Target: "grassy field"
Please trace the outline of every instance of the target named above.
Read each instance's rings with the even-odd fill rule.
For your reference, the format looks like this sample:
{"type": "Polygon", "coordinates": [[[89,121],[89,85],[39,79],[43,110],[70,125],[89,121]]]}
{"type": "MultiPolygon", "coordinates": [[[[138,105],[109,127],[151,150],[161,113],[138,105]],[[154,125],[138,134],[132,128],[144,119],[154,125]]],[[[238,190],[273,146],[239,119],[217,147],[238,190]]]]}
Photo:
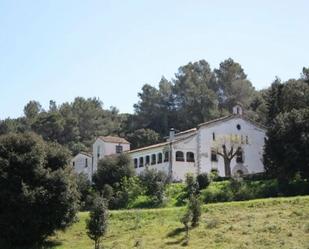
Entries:
{"type": "MultiPolygon", "coordinates": [[[[105,249],[115,248],[116,249],[139,248],[155,249],[162,248],[189,248],[200,249],[210,248],[243,249],[256,248],[260,249],[269,248],[304,249],[309,249],[309,196],[302,197],[280,198],[265,199],[239,202],[230,202],[204,205],[202,218],[199,227],[190,230],[190,237],[189,246],[183,247],[184,235],[183,226],[179,221],[184,212],[184,208],[173,208],[121,211],[116,211],[110,212],[109,230],[103,242],[105,249]]],[[[79,214],[79,221],[71,227],[65,232],[60,232],[50,239],[50,248],[57,249],[88,249],[93,248],[93,242],[87,237],[85,229],[85,221],[89,214],[85,212],[79,214]]]]}

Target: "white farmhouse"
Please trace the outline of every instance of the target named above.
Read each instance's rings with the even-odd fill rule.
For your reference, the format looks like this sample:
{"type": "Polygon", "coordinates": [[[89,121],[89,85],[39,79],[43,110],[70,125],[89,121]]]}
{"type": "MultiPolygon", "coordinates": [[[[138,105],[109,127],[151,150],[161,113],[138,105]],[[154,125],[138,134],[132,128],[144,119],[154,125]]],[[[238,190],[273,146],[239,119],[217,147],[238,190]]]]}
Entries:
{"type": "Polygon", "coordinates": [[[98,161],[104,157],[109,155],[122,153],[130,150],[130,143],[123,138],[112,136],[99,136],[95,141],[93,145],[93,149],[92,153],[81,152],[74,157],[71,161],[71,165],[72,165],[74,169],[78,174],[83,173],[87,176],[89,180],[92,180],[92,175],[96,172],[97,168],[98,161]]]}
{"type": "Polygon", "coordinates": [[[142,148],[132,150],[128,153],[132,158],[136,172],[140,174],[146,167],[164,171],[171,176],[173,180],[178,181],[184,180],[187,173],[199,174],[204,172],[208,173],[213,169],[217,169],[220,176],[226,176],[227,174],[223,157],[219,154],[222,154],[222,145],[225,145],[226,151],[235,154],[234,158],[230,161],[231,175],[242,174],[251,174],[265,171],[262,161],[262,157],[265,135],[265,128],[245,117],[241,105],[236,105],[233,109],[233,114],[228,116],[200,124],[195,128],[175,134],[172,129],[170,135],[166,142],[161,143],[142,148]]]}
{"type": "Polygon", "coordinates": [[[99,136],[95,141],[93,145],[93,172],[96,172],[97,168],[98,161],[104,157],[105,156],[116,154],[119,154],[130,150],[130,143],[126,140],[124,138],[112,136],[99,136]]]}

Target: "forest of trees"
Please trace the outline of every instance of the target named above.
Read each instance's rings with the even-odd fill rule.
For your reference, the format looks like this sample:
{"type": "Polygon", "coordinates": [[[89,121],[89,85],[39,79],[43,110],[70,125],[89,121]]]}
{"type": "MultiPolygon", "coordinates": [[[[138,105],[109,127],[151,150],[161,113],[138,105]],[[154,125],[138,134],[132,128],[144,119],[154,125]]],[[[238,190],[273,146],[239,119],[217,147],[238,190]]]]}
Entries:
{"type": "MultiPolygon", "coordinates": [[[[76,97],[72,103],[65,103],[58,105],[51,99],[48,111],[44,110],[38,101],[32,100],[24,106],[24,116],[14,119],[7,119],[0,121],[0,135],[12,132],[22,132],[31,131],[41,135],[47,142],[57,142],[67,147],[73,155],[82,150],[85,151],[89,150],[94,138],[99,135],[116,135],[124,137],[131,142],[131,148],[140,147],[161,141],[168,134],[168,130],[172,127],[179,131],[194,127],[200,123],[229,114],[233,105],[237,102],[241,102],[244,106],[247,116],[267,126],[274,120],[274,115],[278,115],[277,107],[273,107],[272,114],[268,115],[268,107],[269,99],[273,97],[273,87],[258,91],[252,85],[240,64],[229,58],[221,63],[217,69],[211,69],[207,61],[203,60],[181,66],[173,79],[169,80],[162,77],[156,88],[146,83],[138,94],[139,100],[134,106],[134,114],[122,114],[114,107],[105,110],[102,102],[96,98],[90,98],[76,97]]],[[[293,79],[283,83],[277,77],[272,84],[286,85],[287,96],[282,98],[285,102],[284,110],[295,105],[303,105],[301,95],[308,87],[309,69],[305,67],[299,79],[293,79]]]]}

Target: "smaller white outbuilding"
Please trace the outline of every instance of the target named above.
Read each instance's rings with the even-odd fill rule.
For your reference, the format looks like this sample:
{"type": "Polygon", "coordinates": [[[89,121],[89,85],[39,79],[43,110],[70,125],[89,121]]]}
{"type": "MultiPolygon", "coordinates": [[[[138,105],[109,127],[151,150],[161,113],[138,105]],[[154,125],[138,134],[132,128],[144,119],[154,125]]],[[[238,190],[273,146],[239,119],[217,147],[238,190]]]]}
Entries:
{"type": "Polygon", "coordinates": [[[81,173],[85,174],[88,178],[90,180],[92,179],[93,169],[92,158],[92,154],[85,152],[81,152],[72,158],[71,163],[76,173],[80,174],[81,173]]]}
{"type": "Polygon", "coordinates": [[[96,172],[97,168],[98,161],[106,156],[115,154],[119,154],[130,150],[130,143],[123,138],[115,136],[100,136],[96,138],[93,144],[92,153],[82,152],[78,154],[71,160],[71,164],[75,170],[78,174],[83,173],[87,176],[90,181],[92,181],[92,175],[96,172]]]}

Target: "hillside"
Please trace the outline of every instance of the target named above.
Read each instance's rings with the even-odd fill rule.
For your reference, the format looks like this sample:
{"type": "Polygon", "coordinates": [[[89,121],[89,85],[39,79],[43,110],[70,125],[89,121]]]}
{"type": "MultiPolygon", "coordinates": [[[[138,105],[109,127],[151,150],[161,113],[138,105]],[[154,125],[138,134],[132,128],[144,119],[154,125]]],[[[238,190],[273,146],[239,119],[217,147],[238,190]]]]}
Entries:
{"type": "MultiPolygon", "coordinates": [[[[233,202],[204,205],[200,226],[190,231],[190,241],[188,246],[183,248],[201,249],[202,248],[224,248],[228,249],[235,248],[257,248],[261,249],[266,248],[284,248],[289,249],[293,248],[304,249],[309,249],[309,196],[303,197],[275,198],[238,202],[233,202]]],[[[136,248],[145,248],[149,249],[166,248],[182,248],[184,233],[182,229],[182,225],[179,221],[184,211],[184,208],[166,208],[164,209],[157,209],[122,211],[112,211],[111,216],[108,233],[103,242],[104,248],[115,248],[119,249],[136,248]]],[[[49,244],[50,248],[55,249],[92,249],[93,245],[86,235],[85,226],[85,221],[89,214],[84,212],[79,214],[79,221],[65,232],[60,232],[50,239],[49,244]]]]}

